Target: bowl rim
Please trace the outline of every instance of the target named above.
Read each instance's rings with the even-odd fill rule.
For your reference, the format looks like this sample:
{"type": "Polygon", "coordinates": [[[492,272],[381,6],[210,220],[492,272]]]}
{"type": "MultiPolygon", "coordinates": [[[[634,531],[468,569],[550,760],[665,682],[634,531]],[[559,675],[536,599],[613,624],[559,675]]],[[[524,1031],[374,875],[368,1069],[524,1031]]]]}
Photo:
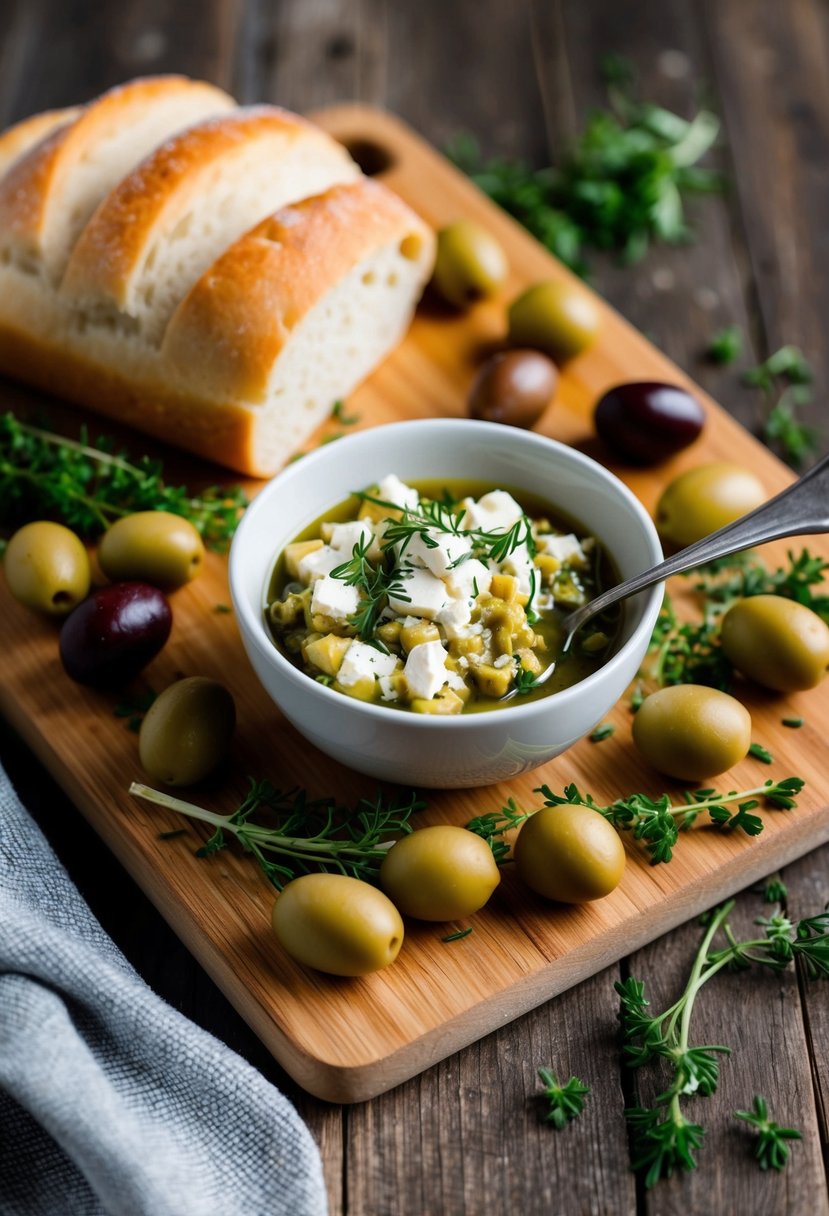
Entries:
{"type": "MultiPolygon", "coordinates": [[[[269,636],[263,615],[254,613],[243,594],[235,589],[241,580],[239,569],[245,536],[255,518],[270,507],[272,499],[289,490],[292,485],[320,467],[342,459],[343,452],[376,436],[378,432],[392,432],[401,439],[413,428],[433,427],[447,435],[454,433],[470,438],[474,432],[505,443],[557,450],[560,455],[613,488],[630,507],[654,553],[653,565],[662,560],[662,550],[655,524],[641,502],[623,481],[593,458],[563,442],[535,432],[484,421],[461,418],[423,418],[378,424],[343,437],[335,444],[323,445],[282,469],[258,493],[246,509],[232,542],[229,560],[229,587],[233,606],[247,639],[253,643],[258,654],[302,693],[317,697],[333,712],[355,714],[366,719],[416,731],[451,731],[466,733],[490,724],[490,714],[431,715],[407,713],[391,706],[360,701],[314,681],[285,658],[269,636]]],[[[566,711],[571,702],[582,699],[626,661],[630,652],[640,646],[645,634],[649,640],[663,599],[664,583],[658,583],[638,594],[646,598],[640,623],[610,659],[589,675],[572,685],[531,702],[504,706],[509,721],[517,722],[542,716],[545,712],[566,711]]]]}

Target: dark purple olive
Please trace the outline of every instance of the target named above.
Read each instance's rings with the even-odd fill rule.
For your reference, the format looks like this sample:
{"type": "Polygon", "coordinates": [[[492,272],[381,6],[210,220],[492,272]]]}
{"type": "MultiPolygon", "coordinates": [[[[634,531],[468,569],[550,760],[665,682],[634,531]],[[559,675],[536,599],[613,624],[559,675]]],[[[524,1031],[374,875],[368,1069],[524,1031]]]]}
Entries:
{"type": "Polygon", "coordinates": [[[513,350],[495,354],[483,364],[476,376],[470,391],[468,406],[470,417],[527,428],[537,421],[553,397],[558,381],[557,367],[546,355],[534,350],[513,350]]]}
{"type": "Polygon", "coordinates": [[[66,619],[60,632],[60,657],[67,674],[78,683],[101,688],[113,688],[129,682],[154,658],[168,639],[172,624],[172,613],[166,597],[155,587],[139,582],[123,582],[107,586],[94,593],[75,608],[66,619]]]}
{"type": "Polygon", "coordinates": [[[701,403],[682,388],[657,382],[631,382],[614,387],[604,394],[596,406],[594,420],[597,433],[614,452],[633,464],[651,466],[680,451],[696,440],[704,426],[705,416],[701,403]]]}

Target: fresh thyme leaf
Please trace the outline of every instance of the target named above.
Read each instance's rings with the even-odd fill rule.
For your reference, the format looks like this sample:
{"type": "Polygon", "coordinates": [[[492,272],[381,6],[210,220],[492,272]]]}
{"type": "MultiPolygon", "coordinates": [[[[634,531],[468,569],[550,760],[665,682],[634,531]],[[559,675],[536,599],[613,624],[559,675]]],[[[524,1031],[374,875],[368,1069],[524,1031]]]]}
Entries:
{"type": "Polygon", "coordinates": [[[588,737],[590,742],[595,743],[601,742],[612,736],[615,732],[615,726],[610,723],[604,723],[595,728],[593,732],[588,737]]]}
{"type": "Polygon", "coordinates": [[[803,726],[805,720],[801,717],[786,717],[780,720],[783,725],[789,728],[797,729],[803,726]]]}
{"type": "Polygon", "coordinates": [[[710,338],[707,348],[707,357],[713,362],[724,365],[735,361],[742,354],[743,339],[742,332],[739,326],[733,325],[721,329],[710,338]]]}
{"type": "Polygon", "coordinates": [[[635,714],[641,707],[645,699],[645,695],[641,681],[637,681],[631,694],[629,703],[631,712],[635,714]]]}
{"type": "Polygon", "coordinates": [[[213,610],[216,614],[232,614],[232,609],[230,605],[222,603],[215,603],[213,610]]]}
{"type": "Polygon", "coordinates": [[[749,748],[748,754],[762,762],[769,765],[774,762],[774,758],[770,752],[764,747],[757,743],[752,743],[749,748]]]}
{"type": "Polygon", "coordinates": [[[240,487],[211,487],[194,496],[184,487],[169,486],[164,480],[162,463],[143,457],[132,460],[102,436],[91,442],[84,427],[76,441],[21,422],[11,411],[0,415],[0,522],[12,526],[43,517],[56,518],[84,537],[94,538],[117,519],[137,511],[164,510],[185,517],[198,529],[207,547],[221,551],[227,548],[248,500],[240,487]]]}
{"type": "Polygon", "coordinates": [[[214,826],[214,833],[196,853],[201,857],[210,857],[228,845],[228,834],[235,836],[244,851],[252,855],[270,882],[279,890],[294,877],[317,870],[340,873],[376,883],[380,865],[389,848],[400,835],[412,832],[411,815],[425,806],[413,793],[396,795],[386,800],[379,793],[374,799],[362,798],[352,807],[338,804],[334,798],[311,799],[303,788],[281,791],[269,782],[252,780],[248,794],[234,813],[222,816],[137,782],[130,785],[130,794],[214,826]]]}
{"type": "Polygon", "coordinates": [[[585,1098],[591,1091],[579,1078],[571,1077],[562,1086],[551,1069],[542,1066],[536,1070],[544,1088],[538,1096],[540,1101],[546,1105],[542,1115],[543,1121],[552,1123],[557,1130],[561,1130],[570,1122],[578,1117],[583,1111],[585,1098]]]}
{"type": "Polygon", "coordinates": [[[482,837],[489,845],[498,864],[502,864],[509,860],[510,847],[503,839],[504,834],[519,827],[533,812],[522,812],[511,796],[500,812],[491,812],[475,818],[465,825],[467,829],[482,837]]]}
{"type": "Polygon", "coordinates": [[[786,1141],[802,1139],[802,1133],[795,1129],[781,1126],[769,1118],[766,1100],[759,1095],[754,1098],[752,1111],[734,1111],[734,1117],[744,1121],[757,1130],[759,1134],[757,1140],[754,1154],[762,1170],[771,1168],[780,1171],[785,1167],[791,1152],[786,1141]]]}
{"type": "Polygon", "coordinates": [[[690,122],[659,106],[635,101],[621,75],[615,73],[608,89],[612,109],[592,113],[581,136],[554,168],[534,169],[522,162],[500,159],[483,162],[477,143],[468,135],[457,138],[445,151],[492,199],[522,223],[547,248],[578,273],[585,274],[590,250],[611,250],[627,263],[643,257],[652,242],[681,243],[691,239],[683,208],[688,194],[721,190],[722,182],[717,175],[696,166],[716,140],[720,124],[712,113],[701,110],[690,122]]]}
{"type": "Polygon", "coordinates": [[[442,943],[449,943],[464,938],[473,932],[473,926],[469,926],[440,938],[442,943]]]}
{"type": "Polygon", "coordinates": [[[158,833],[156,838],[160,840],[170,840],[187,834],[187,828],[181,828],[174,830],[158,833]]]}

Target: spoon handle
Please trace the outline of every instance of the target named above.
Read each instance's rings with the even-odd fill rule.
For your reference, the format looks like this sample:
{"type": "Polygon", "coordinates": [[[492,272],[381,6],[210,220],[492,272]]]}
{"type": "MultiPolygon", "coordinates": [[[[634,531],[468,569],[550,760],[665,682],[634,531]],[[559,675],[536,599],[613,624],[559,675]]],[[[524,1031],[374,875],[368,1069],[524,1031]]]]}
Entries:
{"type": "Polygon", "coordinates": [[[608,590],[571,614],[567,622],[568,629],[564,649],[568,648],[575,633],[593,616],[616,603],[673,575],[682,573],[716,559],[774,540],[791,536],[829,532],[829,455],[802,477],[766,503],[744,516],[685,548],[656,566],[608,590]]]}

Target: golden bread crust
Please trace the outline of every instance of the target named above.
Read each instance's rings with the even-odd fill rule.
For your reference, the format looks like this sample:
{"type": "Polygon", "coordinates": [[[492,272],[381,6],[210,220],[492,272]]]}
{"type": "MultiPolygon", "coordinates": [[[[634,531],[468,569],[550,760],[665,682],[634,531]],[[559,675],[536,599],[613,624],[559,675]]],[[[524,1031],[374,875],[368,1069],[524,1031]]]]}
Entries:
{"type": "Polygon", "coordinates": [[[259,224],[229,248],[198,281],[176,310],[166,333],[163,352],[171,367],[197,375],[202,394],[260,404],[265,398],[275,362],[297,323],[333,286],[374,250],[413,235],[431,244],[432,232],[400,198],[372,179],[361,178],[284,208],[259,224]]]}
{"type": "Polygon", "coordinates": [[[14,161],[21,157],[34,145],[50,134],[57,128],[77,118],[80,112],[78,107],[69,107],[41,113],[22,120],[0,134],[0,176],[6,173],[14,161]]]}

